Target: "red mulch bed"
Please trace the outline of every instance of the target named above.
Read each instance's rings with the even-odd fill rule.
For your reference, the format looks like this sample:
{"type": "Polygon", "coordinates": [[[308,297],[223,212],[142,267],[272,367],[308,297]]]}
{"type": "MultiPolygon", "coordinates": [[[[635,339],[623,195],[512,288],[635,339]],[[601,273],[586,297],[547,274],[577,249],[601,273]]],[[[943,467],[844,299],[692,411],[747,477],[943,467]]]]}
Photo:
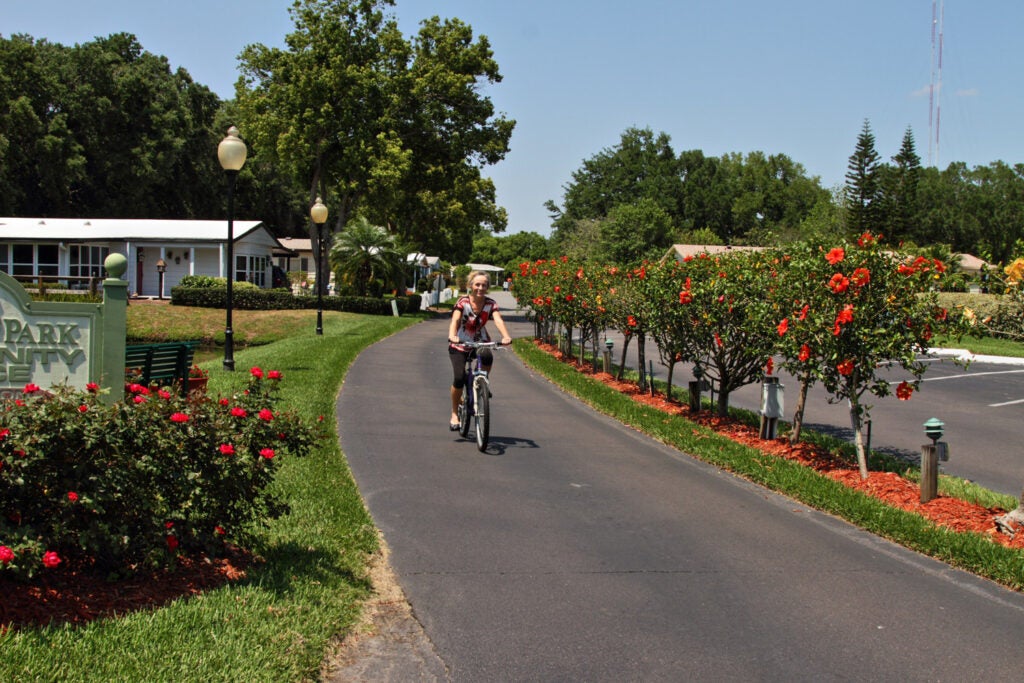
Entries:
{"type": "Polygon", "coordinates": [[[225,557],[214,559],[179,556],[176,567],[166,571],[143,573],[119,581],[109,581],[86,565],[66,567],[42,572],[26,583],[0,577],[0,635],[10,630],[52,624],[83,624],[93,620],[161,606],[179,598],[192,596],[245,577],[247,569],[253,558],[245,551],[232,548],[225,557]]]}
{"type": "MultiPolygon", "coordinates": [[[[710,428],[719,434],[768,454],[798,462],[895,507],[919,514],[937,524],[958,532],[969,531],[989,536],[994,541],[1011,548],[1024,548],[1024,533],[1010,535],[999,530],[995,522],[996,517],[1007,512],[999,508],[986,508],[977,504],[951,497],[940,496],[926,503],[921,504],[919,486],[891,472],[870,472],[868,479],[862,480],[858,470],[829,453],[826,449],[805,443],[790,445],[788,438],[761,440],[758,429],[729,418],[714,417],[708,410],[692,415],[688,406],[659,394],[641,393],[635,383],[619,381],[607,373],[600,372],[591,376],[639,402],[710,428]]],[[[536,342],[537,346],[556,358],[572,365],[582,372],[591,372],[591,363],[565,358],[563,353],[552,345],[536,342]]]]}

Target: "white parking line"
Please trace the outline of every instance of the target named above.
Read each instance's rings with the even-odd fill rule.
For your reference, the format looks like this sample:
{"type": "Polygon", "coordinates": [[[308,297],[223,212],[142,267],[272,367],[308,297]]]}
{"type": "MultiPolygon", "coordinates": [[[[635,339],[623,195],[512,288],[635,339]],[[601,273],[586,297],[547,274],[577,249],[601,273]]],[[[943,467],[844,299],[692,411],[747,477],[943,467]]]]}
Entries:
{"type": "Polygon", "coordinates": [[[923,378],[921,381],[935,381],[971,377],[977,377],[991,375],[1013,374],[1024,373],[1024,369],[1018,370],[996,371],[970,373],[964,373],[940,377],[923,378]]]}
{"type": "Polygon", "coordinates": [[[988,407],[1000,407],[1024,403],[1024,399],[1020,399],[1016,400],[1010,401],[1000,403],[988,404],[988,407]]]}

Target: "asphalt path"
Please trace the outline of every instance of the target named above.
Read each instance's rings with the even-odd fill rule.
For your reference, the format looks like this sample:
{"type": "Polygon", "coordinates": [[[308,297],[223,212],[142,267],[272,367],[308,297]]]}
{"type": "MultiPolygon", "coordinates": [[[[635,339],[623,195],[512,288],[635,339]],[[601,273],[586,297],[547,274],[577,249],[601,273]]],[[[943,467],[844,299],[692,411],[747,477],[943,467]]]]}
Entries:
{"type": "MultiPolygon", "coordinates": [[[[363,351],[348,372],[337,406],[341,444],[366,504],[391,549],[392,566],[417,618],[451,681],[800,680],[1019,680],[1024,660],[1018,631],[1024,622],[1024,596],[903,549],[676,452],[583,406],[525,367],[512,352],[500,355],[495,365],[491,448],[485,453],[447,429],[450,368],[445,346],[447,320],[438,319],[414,326],[363,351]]],[[[529,334],[528,324],[516,322],[514,335],[529,334]]]]}

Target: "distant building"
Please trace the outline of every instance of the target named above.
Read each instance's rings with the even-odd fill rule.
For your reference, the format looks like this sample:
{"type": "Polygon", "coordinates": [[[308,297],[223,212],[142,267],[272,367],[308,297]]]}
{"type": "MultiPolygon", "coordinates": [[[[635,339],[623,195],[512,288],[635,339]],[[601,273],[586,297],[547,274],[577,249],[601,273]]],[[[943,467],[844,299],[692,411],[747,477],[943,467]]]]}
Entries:
{"type": "MultiPolygon", "coordinates": [[[[122,253],[128,258],[129,268],[125,275],[129,284],[129,293],[138,296],[169,296],[170,289],[186,275],[227,276],[227,221],[179,220],[12,218],[0,218],[0,270],[24,282],[34,277],[55,281],[65,277],[70,288],[86,288],[89,278],[104,278],[103,261],[109,253],[122,253]],[[164,265],[163,284],[164,292],[160,293],[160,275],[157,265],[162,260],[164,265]]],[[[232,273],[236,281],[247,281],[268,289],[272,284],[272,252],[285,247],[258,221],[235,220],[233,224],[234,245],[232,273]]]]}

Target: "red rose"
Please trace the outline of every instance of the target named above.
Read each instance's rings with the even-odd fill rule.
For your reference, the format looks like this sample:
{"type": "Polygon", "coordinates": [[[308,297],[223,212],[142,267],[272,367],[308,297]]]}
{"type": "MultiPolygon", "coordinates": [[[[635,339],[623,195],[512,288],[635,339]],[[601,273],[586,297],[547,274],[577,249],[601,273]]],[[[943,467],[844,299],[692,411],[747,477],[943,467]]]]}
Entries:
{"type": "Polygon", "coordinates": [[[253,367],[250,371],[251,374],[254,378],[261,379],[263,378],[264,374],[261,368],[257,367],[253,367]]]}
{"type": "Polygon", "coordinates": [[[269,379],[276,380],[280,380],[283,376],[281,372],[277,370],[270,370],[267,375],[269,379]]]}
{"type": "Polygon", "coordinates": [[[230,414],[235,417],[244,418],[247,414],[244,408],[236,406],[231,409],[230,414]]]}
{"type": "Polygon", "coordinates": [[[57,553],[53,551],[49,551],[43,554],[42,562],[45,567],[52,569],[57,567],[61,563],[61,559],[57,553]]]}
{"type": "Polygon", "coordinates": [[[7,564],[15,559],[15,555],[13,551],[7,546],[0,545],[0,563],[7,564]]]}
{"type": "Polygon", "coordinates": [[[261,420],[268,421],[268,422],[274,420],[274,413],[269,409],[265,408],[260,410],[258,416],[261,420]]]}
{"type": "Polygon", "coordinates": [[[177,548],[179,544],[178,540],[175,536],[171,535],[166,535],[166,541],[169,551],[174,552],[177,548]]]}
{"type": "Polygon", "coordinates": [[[260,456],[266,459],[272,459],[275,455],[275,451],[269,448],[265,448],[260,451],[260,456]]]}
{"type": "Polygon", "coordinates": [[[71,492],[68,492],[67,497],[70,502],[76,502],[80,499],[77,493],[73,491],[69,491],[71,492]]]}
{"type": "Polygon", "coordinates": [[[232,444],[221,444],[219,448],[221,455],[234,455],[235,450],[232,444]]]}
{"type": "Polygon", "coordinates": [[[171,421],[177,423],[185,423],[189,421],[189,417],[187,414],[176,412],[170,416],[171,421]]]}

